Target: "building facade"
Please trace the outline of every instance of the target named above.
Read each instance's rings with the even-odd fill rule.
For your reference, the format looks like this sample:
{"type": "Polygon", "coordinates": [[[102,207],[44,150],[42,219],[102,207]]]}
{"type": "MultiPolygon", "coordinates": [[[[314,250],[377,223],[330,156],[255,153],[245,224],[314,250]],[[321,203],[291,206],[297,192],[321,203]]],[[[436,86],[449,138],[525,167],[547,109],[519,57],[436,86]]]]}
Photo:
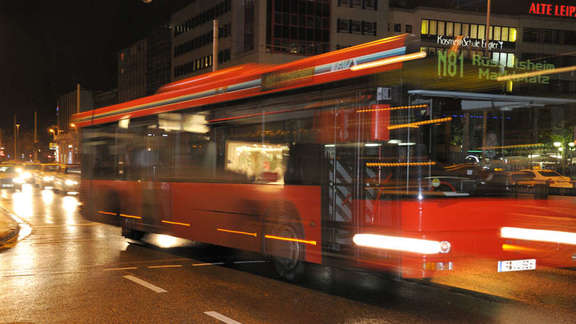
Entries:
{"type": "Polygon", "coordinates": [[[78,130],[72,122],[72,115],[78,112],[94,109],[94,101],[92,91],[81,89],[80,90],[72,91],[60,96],[57,100],[57,124],[55,129],[52,129],[54,142],[50,145],[54,152],[55,161],[59,163],[79,163],[79,147],[78,130]],[[80,104],[78,107],[78,98],[80,104]]]}
{"type": "Polygon", "coordinates": [[[385,22],[387,22],[388,0],[222,0],[216,1],[196,0],[186,7],[172,15],[170,23],[173,29],[172,38],[172,81],[212,71],[212,60],[213,19],[219,20],[219,51],[218,58],[219,68],[248,63],[275,64],[288,62],[293,60],[375,40],[386,36],[385,22]]]}
{"type": "MultiPolygon", "coordinates": [[[[486,13],[478,11],[424,7],[416,7],[411,9],[399,8],[390,8],[390,22],[388,27],[394,34],[405,33],[414,33],[421,41],[421,48],[431,56],[437,55],[439,51],[444,51],[451,48],[456,44],[462,52],[465,58],[475,64],[474,58],[490,59],[489,65],[500,66],[503,70],[527,66],[525,70],[537,70],[576,65],[576,34],[572,20],[563,18],[529,15],[529,8],[522,14],[507,14],[491,13],[488,39],[486,43],[486,13]]],[[[563,74],[548,87],[550,91],[561,93],[574,92],[575,76],[575,74],[563,74]]],[[[540,87],[545,84],[537,80],[540,87]]],[[[492,77],[485,75],[479,75],[479,77],[492,77]]]]}
{"type": "Polygon", "coordinates": [[[161,86],[170,82],[171,56],[171,28],[167,25],[161,25],[149,33],[147,37],[136,42],[129,47],[122,50],[118,53],[118,102],[124,102],[152,94],[161,86]]]}

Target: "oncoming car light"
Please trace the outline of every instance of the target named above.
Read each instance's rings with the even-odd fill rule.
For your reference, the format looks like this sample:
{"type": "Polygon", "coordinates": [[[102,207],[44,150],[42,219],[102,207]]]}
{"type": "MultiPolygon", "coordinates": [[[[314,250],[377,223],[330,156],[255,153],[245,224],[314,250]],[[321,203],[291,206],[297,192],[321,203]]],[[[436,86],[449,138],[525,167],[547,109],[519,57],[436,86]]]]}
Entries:
{"type": "Polygon", "coordinates": [[[54,177],[52,176],[44,176],[43,179],[43,181],[50,182],[48,181],[53,181],[54,179],[54,177]]]}
{"type": "Polygon", "coordinates": [[[369,247],[390,250],[409,252],[424,254],[429,254],[448,253],[451,249],[451,244],[447,241],[436,241],[403,237],[372,234],[356,234],[353,238],[354,243],[359,246],[369,247]]]}
{"type": "Polygon", "coordinates": [[[78,184],[78,182],[73,180],[68,179],[66,180],[65,181],[65,185],[69,186],[73,186],[78,184]]]}
{"type": "Polygon", "coordinates": [[[506,238],[535,241],[543,242],[560,243],[565,244],[576,245],[576,233],[559,231],[534,229],[511,227],[501,227],[501,237],[506,238]]]}

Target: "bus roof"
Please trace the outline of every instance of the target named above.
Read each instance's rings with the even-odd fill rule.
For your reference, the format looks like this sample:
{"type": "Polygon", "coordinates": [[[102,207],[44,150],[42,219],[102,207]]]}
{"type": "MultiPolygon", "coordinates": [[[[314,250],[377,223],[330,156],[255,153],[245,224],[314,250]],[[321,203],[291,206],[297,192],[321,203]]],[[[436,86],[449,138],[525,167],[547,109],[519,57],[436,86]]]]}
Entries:
{"type": "Polygon", "coordinates": [[[400,68],[403,61],[421,57],[411,57],[413,36],[404,34],[306,58],[280,65],[266,65],[250,64],[237,66],[170,83],[160,88],[156,94],[121,103],[84,112],[73,115],[73,121],[78,127],[83,127],[184,109],[256,96],[337,81],[400,68]]]}

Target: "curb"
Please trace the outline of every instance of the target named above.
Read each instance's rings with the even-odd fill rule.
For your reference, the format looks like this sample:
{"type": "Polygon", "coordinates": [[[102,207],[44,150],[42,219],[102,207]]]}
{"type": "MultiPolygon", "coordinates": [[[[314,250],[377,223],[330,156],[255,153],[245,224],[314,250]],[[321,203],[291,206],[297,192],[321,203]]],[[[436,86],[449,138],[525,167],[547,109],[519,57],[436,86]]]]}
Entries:
{"type": "Polygon", "coordinates": [[[8,225],[8,230],[4,233],[0,234],[0,250],[5,249],[12,247],[17,243],[20,230],[19,224],[14,220],[13,220],[9,214],[7,215],[3,209],[0,209],[0,218],[5,218],[9,220],[8,225]]]}

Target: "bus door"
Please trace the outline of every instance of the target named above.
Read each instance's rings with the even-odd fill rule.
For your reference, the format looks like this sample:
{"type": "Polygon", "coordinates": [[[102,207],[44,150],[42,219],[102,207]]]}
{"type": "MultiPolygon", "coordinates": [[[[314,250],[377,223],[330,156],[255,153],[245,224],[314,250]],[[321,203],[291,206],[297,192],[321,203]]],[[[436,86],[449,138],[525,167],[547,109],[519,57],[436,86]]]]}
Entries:
{"type": "Polygon", "coordinates": [[[348,262],[354,255],[351,237],[355,231],[354,210],[353,202],[358,193],[357,164],[357,150],[356,145],[336,145],[332,146],[328,144],[325,148],[324,156],[326,161],[326,166],[325,175],[327,178],[324,197],[326,202],[325,206],[323,222],[323,252],[326,263],[335,265],[342,264],[349,264],[348,262]]]}
{"type": "Polygon", "coordinates": [[[355,252],[352,241],[352,237],[356,230],[357,223],[354,218],[359,214],[354,210],[354,202],[359,195],[360,186],[359,171],[359,138],[355,104],[344,107],[336,106],[321,113],[321,140],[324,148],[323,188],[323,220],[322,225],[323,257],[324,263],[332,265],[351,265],[354,259],[355,252]]]}

